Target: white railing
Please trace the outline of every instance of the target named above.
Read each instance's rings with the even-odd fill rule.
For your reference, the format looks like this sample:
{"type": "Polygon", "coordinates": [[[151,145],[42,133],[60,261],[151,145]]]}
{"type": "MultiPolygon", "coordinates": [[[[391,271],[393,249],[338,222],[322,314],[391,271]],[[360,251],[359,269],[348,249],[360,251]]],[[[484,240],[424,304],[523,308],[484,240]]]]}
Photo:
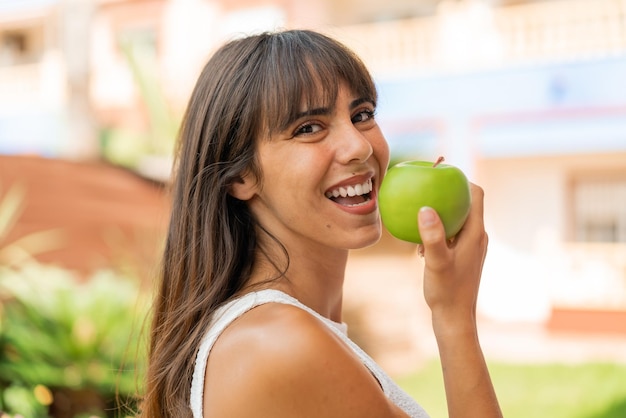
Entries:
{"type": "Polygon", "coordinates": [[[572,60],[626,53],[626,0],[561,0],[549,2],[504,7],[492,9],[481,3],[468,1],[456,3],[447,3],[436,16],[431,17],[357,25],[329,30],[331,34],[337,37],[357,52],[377,75],[388,75],[440,71],[461,71],[558,60],[572,60]]]}
{"type": "Polygon", "coordinates": [[[526,5],[504,8],[494,14],[494,25],[503,45],[504,58],[512,61],[551,58],[573,58],[602,55],[622,52],[626,51],[626,0],[569,0],[526,5]]]}
{"type": "Polygon", "coordinates": [[[13,109],[25,106],[57,107],[64,103],[67,93],[66,74],[61,55],[56,51],[49,51],[36,63],[0,67],[0,109],[13,109]]]}
{"type": "MultiPolygon", "coordinates": [[[[551,298],[554,306],[567,307],[578,307],[582,306],[590,308],[622,310],[626,309],[626,243],[564,243],[559,253],[551,254],[551,260],[545,263],[551,268],[547,277],[552,293],[551,298]]],[[[542,254],[543,260],[548,260],[548,254],[542,254]]]]}
{"type": "Polygon", "coordinates": [[[0,106],[10,102],[32,102],[39,98],[41,87],[42,78],[41,69],[42,65],[38,64],[29,64],[13,66],[0,67],[0,106]]]}
{"type": "Polygon", "coordinates": [[[433,18],[423,18],[419,19],[410,19],[368,24],[364,24],[338,28],[328,31],[331,35],[345,43],[361,57],[372,71],[385,73],[389,72],[396,73],[405,71],[420,70],[425,71],[434,69],[436,65],[435,60],[437,45],[437,21],[433,18]]]}

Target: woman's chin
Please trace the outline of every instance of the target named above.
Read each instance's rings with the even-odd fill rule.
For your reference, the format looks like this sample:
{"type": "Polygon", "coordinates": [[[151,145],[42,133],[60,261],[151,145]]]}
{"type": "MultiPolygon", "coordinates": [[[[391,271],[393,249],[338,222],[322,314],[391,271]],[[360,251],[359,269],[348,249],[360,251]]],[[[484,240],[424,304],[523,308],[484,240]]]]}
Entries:
{"type": "Polygon", "coordinates": [[[382,226],[380,225],[377,227],[372,226],[371,230],[364,231],[366,230],[361,231],[360,230],[361,234],[358,239],[349,249],[354,250],[362,249],[370,247],[378,243],[382,236],[382,226]]]}

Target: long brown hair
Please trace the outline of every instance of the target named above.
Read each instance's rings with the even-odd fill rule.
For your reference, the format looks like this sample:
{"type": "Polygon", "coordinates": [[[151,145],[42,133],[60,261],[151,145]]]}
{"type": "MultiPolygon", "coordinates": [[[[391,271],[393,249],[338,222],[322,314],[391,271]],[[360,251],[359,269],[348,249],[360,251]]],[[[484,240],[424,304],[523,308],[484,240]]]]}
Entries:
{"type": "Polygon", "coordinates": [[[176,171],[173,186],[171,218],[163,257],[161,278],[154,301],[145,392],[141,407],[141,416],[151,418],[190,417],[189,397],[196,352],[211,320],[213,312],[243,288],[249,278],[258,244],[258,233],[264,233],[251,214],[246,204],[229,195],[229,187],[246,171],[253,173],[260,182],[262,176],[255,161],[256,141],[283,129],[296,117],[302,103],[334,103],[340,82],[345,82],[352,91],[376,102],[376,90],[370,74],[360,60],[341,44],[319,33],[300,30],[266,33],[232,41],[218,50],[208,62],[200,75],[189,102],[181,127],[176,158],[176,171]]]}

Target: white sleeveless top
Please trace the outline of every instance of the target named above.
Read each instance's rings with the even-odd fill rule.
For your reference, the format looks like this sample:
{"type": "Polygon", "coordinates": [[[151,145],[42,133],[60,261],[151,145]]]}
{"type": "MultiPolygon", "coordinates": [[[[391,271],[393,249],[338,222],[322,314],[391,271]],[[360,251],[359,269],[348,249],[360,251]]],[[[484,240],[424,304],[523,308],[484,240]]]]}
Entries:
{"type": "Polygon", "coordinates": [[[194,418],[203,418],[203,402],[204,380],[208,356],[212,347],[219,336],[229,324],[249,310],[257,306],[268,303],[280,303],[292,305],[301,308],[322,321],[348,345],[379,382],[385,395],[397,406],[412,418],[428,418],[428,414],[386,374],[374,360],[352,341],[348,338],[346,325],[337,323],[321,315],[292,297],[278,290],[269,289],[249,293],[237,299],[231,301],[216,311],[212,322],[208,331],[203,338],[197,354],[191,388],[190,405],[194,418]]]}

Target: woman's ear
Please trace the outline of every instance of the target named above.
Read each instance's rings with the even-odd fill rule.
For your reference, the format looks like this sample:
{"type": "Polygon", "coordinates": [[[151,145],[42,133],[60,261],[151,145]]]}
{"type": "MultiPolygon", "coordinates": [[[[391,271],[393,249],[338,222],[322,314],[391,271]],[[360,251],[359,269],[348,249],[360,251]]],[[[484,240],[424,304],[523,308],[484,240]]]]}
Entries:
{"type": "Polygon", "coordinates": [[[239,200],[245,201],[249,200],[257,193],[258,187],[258,182],[255,176],[247,169],[245,172],[235,178],[230,185],[229,190],[229,194],[239,200]]]}

